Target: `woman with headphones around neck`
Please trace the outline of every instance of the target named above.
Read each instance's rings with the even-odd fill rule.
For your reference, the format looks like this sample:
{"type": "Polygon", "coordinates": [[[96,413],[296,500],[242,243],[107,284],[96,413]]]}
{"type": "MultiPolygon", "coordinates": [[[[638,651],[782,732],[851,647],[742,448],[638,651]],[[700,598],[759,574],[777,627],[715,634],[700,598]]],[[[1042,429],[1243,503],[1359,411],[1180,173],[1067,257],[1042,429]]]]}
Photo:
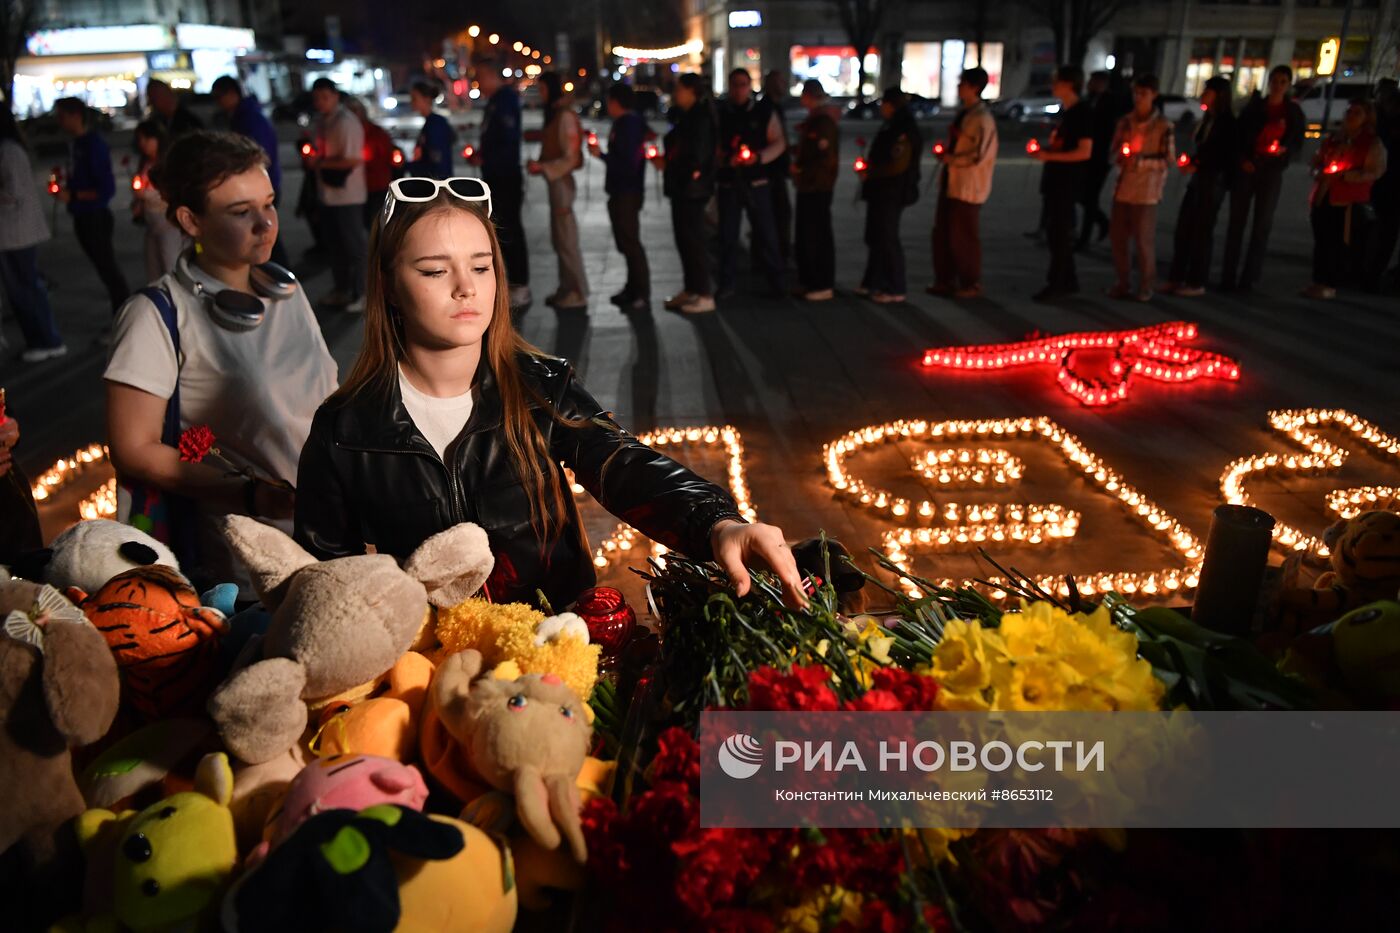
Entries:
{"type": "Polygon", "coordinates": [[[535,602],[537,591],[559,612],[596,581],[583,527],[560,465],[566,466],[603,507],[657,541],[699,560],[716,559],[743,595],[750,587],[747,563],[775,570],[790,605],[805,603],[798,568],[779,528],[745,521],[729,493],[644,444],[621,427],[580,384],[567,361],[544,355],[519,336],[510,317],[507,274],[491,214],[490,189],[479,179],[395,179],[371,235],[364,343],[346,383],[318,411],[300,462],[295,539],[312,554],[323,559],[374,550],[404,559],[432,535],[468,520],[486,529],[496,564],[484,592],[494,602],[535,602]]]}
{"type": "Polygon", "coordinates": [[[254,141],[232,133],[200,131],[179,138],[165,154],[158,183],[171,219],[195,242],[171,271],[131,298],[119,312],[106,373],[108,447],[121,480],[194,501],[201,568],[215,580],[241,579],[241,573],[206,518],[231,513],[252,514],[291,530],[294,501],[291,485],[315,409],[337,386],[336,369],[307,298],[291,273],[267,263],[278,234],[278,217],[263,150],[254,141]],[[178,413],[178,430],[208,424],[221,457],[247,474],[233,474],[210,464],[184,461],[165,430],[167,410],[178,413]]]}

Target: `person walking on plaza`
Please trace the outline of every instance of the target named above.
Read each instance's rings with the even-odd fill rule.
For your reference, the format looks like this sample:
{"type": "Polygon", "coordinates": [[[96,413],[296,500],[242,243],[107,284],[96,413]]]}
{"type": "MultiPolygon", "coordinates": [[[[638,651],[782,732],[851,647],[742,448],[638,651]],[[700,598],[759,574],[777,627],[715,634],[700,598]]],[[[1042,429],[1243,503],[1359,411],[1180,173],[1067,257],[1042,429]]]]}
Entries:
{"type": "Polygon", "coordinates": [[[1131,108],[1124,106],[1122,97],[1111,85],[1111,75],[1105,71],[1096,71],[1089,76],[1085,102],[1091,113],[1093,143],[1090,158],[1084,168],[1084,180],[1082,192],[1082,217],[1076,249],[1081,250],[1087,247],[1094,227],[1098,228],[1098,240],[1104,239],[1109,234],[1109,218],[1100,207],[1101,193],[1113,162],[1113,155],[1110,146],[1118,121],[1131,108]]]}
{"type": "MultiPolygon", "coordinates": [[[[229,130],[254,140],[264,151],[268,159],[267,171],[277,202],[280,206],[282,187],[279,147],[276,131],[256,96],[245,94],[241,84],[236,78],[226,75],[215,80],[211,88],[211,94],[216,104],[225,115],[229,130]]],[[[271,260],[287,268],[291,265],[280,237],[273,249],[271,260]]]]}
{"type": "Polygon", "coordinates": [[[1281,190],[1284,170],[1301,151],[1304,143],[1305,118],[1300,107],[1291,97],[1293,71],[1287,64],[1272,68],[1268,79],[1267,96],[1253,95],[1238,117],[1239,169],[1232,186],[1221,281],[1222,289],[1250,290],[1260,280],[1262,265],[1281,190]],[[1253,209],[1253,222],[1241,272],[1240,261],[1251,205],[1253,209]]]}
{"type": "Polygon", "coordinates": [[[883,122],[871,144],[862,176],[861,196],[867,202],[865,236],[868,253],[866,269],[856,294],[868,295],[876,303],[903,303],[906,299],[905,263],[899,228],[903,210],[917,200],[921,135],[907,105],[907,98],[896,84],[884,90],[880,106],[883,122]]]}
{"type": "Polygon", "coordinates": [[[583,166],[581,124],[573,106],[572,94],[563,90],[563,80],[556,71],[542,74],[539,81],[546,115],[539,160],[531,160],[526,166],[530,174],[543,176],[547,183],[550,217],[551,241],[557,257],[559,283],[556,291],[545,302],[560,310],[586,310],[589,291],[580,247],[578,225],[573,206],[576,196],[574,172],[583,166]]]}
{"type": "Polygon", "coordinates": [[[1185,160],[1178,160],[1179,170],[1190,177],[1177,218],[1174,237],[1174,251],[1167,282],[1160,287],[1160,292],[1193,298],[1203,294],[1211,263],[1214,231],[1221,202],[1232,181],[1238,158],[1236,126],[1231,103],[1231,86],[1228,78],[1217,76],[1207,81],[1199,102],[1205,114],[1198,123],[1195,134],[1195,152],[1185,160]]]}
{"type": "Polygon", "coordinates": [[[68,351],[56,326],[46,284],[38,268],[38,244],[51,238],[35,179],[33,168],[23,136],[8,107],[0,107],[0,284],[5,302],[13,309],[27,347],[20,355],[23,362],[36,363],[64,355],[68,351]]]}
{"type": "Polygon", "coordinates": [[[452,177],[454,151],[456,144],[456,133],[445,116],[434,110],[434,105],[439,96],[438,88],[426,80],[413,83],[410,93],[410,104],[415,113],[424,118],[424,122],[416,141],[413,158],[408,165],[408,175],[444,179],[452,177]]]}
{"type": "Polygon", "coordinates": [[[151,117],[160,121],[164,126],[170,139],[173,140],[189,132],[195,131],[203,128],[203,122],[185,106],[183,102],[167,82],[157,79],[151,79],[147,85],[146,95],[151,117]]]}
{"type": "Polygon", "coordinates": [[[486,101],[480,129],[479,144],[471,161],[480,168],[481,176],[491,189],[493,202],[492,219],[497,231],[508,278],[511,308],[525,307],[531,303],[529,257],[521,215],[524,192],[521,164],[522,127],[522,108],[519,95],[514,87],[503,79],[501,61],[484,56],[474,62],[480,93],[486,101]]]}
{"type": "Polygon", "coordinates": [[[967,299],[982,295],[980,230],[980,209],[990,195],[999,143],[995,120],[981,96],[989,81],[989,74],[980,66],[963,71],[957,87],[960,107],[950,127],[949,140],[939,158],[943,165],[932,237],[933,259],[936,282],[926,290],[932,294],[967,299]]]}
{"type": "Polygon", "coordinates": [[[616,247],[625,259],[627,272],[626,284],[610,300],[624,312],[645,311],[650,307],[650,276],[647,257],[641,241],[640,214],[644,199],[646,157],[645,153],[647,126],[645,120],[634,110],[635,98],[632,86],[620,82],[612,84],[607,93],[607,112],[613,123],[609,132],[607,153],[602,152],[595,138],[589,144],[590,153],[605,162],[605,190],[608,196],[608,211],[616,247]]]}
{"type": "Polygon", "coordinates": [[[770,295],[775,298],[786,297],[784,269],[777,241],[768,166],[787,150],[778,118],[771,102],[753,96],[751,77],[745,69],[737,68],[728,77],[728,96],[720,109],[720,161],[717,174],[720,240],[719,298],[735,294],[741,217],[747,213],[762,272],[768,280],[770,295]]]}
{"type": "Polygon", "coordinates": [[[673,95],[673,107],[680,112],[679,118],[664,138],[663,189],[671,204],[672,226],[683,274],[682,290],[665,301],[664,308],[689,313],[706,313],[716,310],[706,255],[704,234],[706,205],[714,194],[718,143],[718,123],[708,86],[701,74],[685,73],[679,77],[673,95]]]}
{"type": "Polygon", "coordinates": [[[319,78],[313,83],[312,102],[317,114],[314,151],[306,164],[316,173],[319,202],[318,214],[330,253],[334,290],[321,303],[355,313],[363,312],[366,268],[367,240],[363,217],[367,188],[364,160],[365,134],[359,119],[343,104],[338,87],[329,78],[319,78]]]}
{"type": "Polygon", "coordinates": [[[1031,154],[1032,158],[1045,163],[1041,181],[1047,239],[1051,255],[1046,285],[1032,297],[1038,301],[1053,300],[1075,294],[1079,289],[1074,257],[1075,235],[1075,206],[1082,198],[1086,171],[1093,147],[1093,121],[1091,109],[1080,97],[1083,84],[1083,70],[1074,65],[1062,65],[1057,69],[1053,84],[1053,94],[1061,103],[1060,116],[1047,144],[1031,154]]]}
{"type": "Polygon", "coordinates": [[[141,162],[133,182],[132,210],[133,218],[143,224],[145,229],[144,245],[145,281],[151,282],[172,270],[185,242],[183,231],[166,216],[167,206],[157,186],[158,167],[169,145],[168,135],[163,124],[152,118],[139,123],[134,132],[134,138],[141,162]]]}
{"type": "Polygon", "coordinates": [[[791,169],[796,195],[795,249],[801,297],[808,301],[825,301],[834,298],[835,268],[836,261],[832,214],[833,193],[839,170],[839,111],[832,105],[819,80],[809,79],[804,82],[800,99],[809,114],[796,128],[797,140],[793,148],[791,169]]]}
{"type": "Polygon", "coordinates": [[[1359,280],[1365,254],[1358,246],[1365,242],[1366,222],[1363,214],[1370,201],[1373,184],[1387,172],[1387,151],[1376,135],[1376,110],[1369,101],[1357,100],[1348,105],[1341,127],[1322,144],[1314,158],[1315,183],[1310,196],[1311,224],[1314,236],[1313,281],[1302,293],[1308,298],[1333,299],[1339,286],[1359,280]]]}
{"type": "Polygon", "coordinates": [[[345,105],[359,122],[365,141],[363,154],[364,162],[366,197],[362,212],[364,226],[367,231],[382,208],[390,184],[394,176],[396,146],[388,131],[371,120],[363,100],[353,95],[347,95],[342,99],[345,105]]]}
{"type": "Polygon", "coordinates": [[[769,102],[778,121],[780,134],[784,145],[783,152],[768,165],[776,236],[780,257],[786,263],[792,252],[794,212],[792,199],[788,187],[791,170],[787,121],[784,105],[791,97],[784,73],[775,69],[766,73],[763,83],[763,98],[769,102]]]}
{"type": "Polygon", "coordinates": [[[1155,237],[1157,206],[1162,199],[1169,165],[1174,161],[1174,129],[1157,108],[1158,80],[1154,74],[1141,74],[1133,82],[1133,110],[1119,120],[1111,144],[1119,170],[1113,198],[1110,228],[1116,281],[1108,293],[1110,297],[1148,301],[1152,296],[1156,268],[1155,237]],[[1135,291],[1131,285],[1132,248],[1135,244],[1139,284],[1135,291]]]}
{"type": "Polygon", "coordinates": [[[115,256],[113,241],[115,222],[109,206],[116,190],[109,148],[100,134],[88,125],[86,105],[79,98],[67,97],[55,101],[54,110],[60,129],[71,137],[69,165],[64,184],[56,196],[66,204],[73,223],[75,235],[83,251],[95,268],[107,292],[113,315],[130,294],[127,282],[115,256]]]}

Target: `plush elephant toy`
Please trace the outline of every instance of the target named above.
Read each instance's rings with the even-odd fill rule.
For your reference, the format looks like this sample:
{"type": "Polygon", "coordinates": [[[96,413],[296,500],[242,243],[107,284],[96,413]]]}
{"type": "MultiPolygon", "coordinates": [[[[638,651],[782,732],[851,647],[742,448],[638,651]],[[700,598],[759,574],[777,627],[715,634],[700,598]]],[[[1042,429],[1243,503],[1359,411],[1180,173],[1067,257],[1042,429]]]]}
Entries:
{"type": "Polygon", "coordinates": [[[224,536],[250,573],[255,589],[273,616],[260,645],[261,659],[236,671],[213,692],[208,707],[227,749],[239,759],[254,764],[269,761],[297,743],[308,724],[308,706],[320,707],[363,686],[363,694],[412,647],[429,618],[431,606],[449,607],[477,592],[494,566],[485,531],[473,524],[461,524],[428,538],[400,567],[392,556],[381,554],[351,556],[320,562],[280,530],[242,516],[225,517],[224,536]]]}
{"type": "Polygon", "coordinates": [[[445,730],[457,741],[466,763],[485,784],[514,797],[516,816],[530,837],[544,849],[554,850],[565,840],[577,862],[585,862],[587,854],[580,818],[580,797],[577,780],[588,750],[591,733],[580,698],[554,674],[530,674],[511,680],[481,676],[482,656],[478,651],[467,650],[444,659],[433,681],[432,701],[445,730]]]}

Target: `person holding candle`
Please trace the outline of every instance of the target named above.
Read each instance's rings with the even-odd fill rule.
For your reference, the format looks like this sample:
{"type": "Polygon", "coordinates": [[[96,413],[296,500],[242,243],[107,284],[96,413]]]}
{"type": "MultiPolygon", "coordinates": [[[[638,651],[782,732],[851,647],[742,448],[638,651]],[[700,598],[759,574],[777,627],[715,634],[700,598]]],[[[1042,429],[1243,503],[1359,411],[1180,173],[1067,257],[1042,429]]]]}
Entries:
{"type": "Polygon", "coordinates": [[[572,105],[572,94],[563,90],[562,79],[557,72],[546,72],[539,79],[546,116],[539,159],[527,162],[527,171],[546,179],[550,212],[551,241],[557,256],[559,284],[555,293],[545,299],[545,303],[559,310],[587,310],[588,287],[579,242],[578,227],[573,205],[577,194],[573,173],[583,166],[581,123],[572,105]]]}
{"type": "Polygon", "coordinates": [[[978,66],[963,71],[957,87],[960,107],[951,125],[949,143],[937,156],[944,166],[940,185],[933,232],[933,260],[936,282],[926,290],[932,294],[967,299],[982,295],[979,223],[980,208],[990,195],[999,142],[995,121],[981,96],[989,81],[988,73],[978,66]]]}
{"type": "Polygon", "coordinates": [[[1290,96],[1293,74],[1289,65],[1278,65],[1270,71],[1266,96],[1253,95],[1240,114],[1238,124],[1239,170],[1232,187],[1221,282],[1223,289],[1248,291],[1259,281],[1265,252],[1282,186],[1283,172],[1303,147],[1305,120],[1301,107],[1290,96]],[[1245,228],[1253,207],[1253,220],[1247,249],[1243,249],[1245,228]],[[1244,253],[1243,270],[1239,267],[1242,249],[1244,253]]]}
{"type": "Polygon", "coordinates": [[[170,272],[130,299],[118,315],[106,371],[107,429],[111,458],[123,488],[119,515],[125,521],[139,508],[131,489],[157,490],[191,520],[172,524],[169,545],[192,563],[184,569],[204,581],[247,581],[212,519],[230,513],[255,515],[291,529],[293,494],[289,485],[316,406],[335,389],[337,370],[301,285],[274,276],[265,268],[280,226],[263,149],[251,139],[234,133],[195,131],[173,142],[157,179],[171,219],[195,242],[170,272]],[[207,462],[187,462],[170,438],[196,425],[212,430],[221,457],[251,475],[232,474],[207,462]]]}
{"type": "Polygon", "coordinates": [[[683,271],[682,290],[665,301],[664,308],[687,313],[709,313],[716,309],[707,262],[704,235],[704,214],[706,205],[714,193],[717,158],[717,120],[705,81],[700,74],[685,73],[678,79],[673,96],[674,108],[679,111],[679,117],[664,139],[664,157],[659,160],[663,173],[663,190],[671,202],[673,232],[683,271]]]}
{"type": "Polygon", "coordinates": [[[1032,159],[1045,163],[1041,181],[1041,191],[1044,201],[1047,237],[1051,258],[1045,286],[1032,297],[1037,301],[1051,301],[1078,293],[1079,287],[1074,258],[1075,238],[1075,207],[1082,197],[1086,167],[1093,151],[1093,122],[1091,110],[1081,98],[1084,80],[1083,70],[1078,65],[1062,65],[1056,70],[1052,93],[1061,102],[1060,117],[1047,143],[1027,152],[1032,159]]]}
{"type": "Polygon", "coordinates": [[[1325,141],[1314,158],[1316,180],[1310,195],[1311,221],[1314,236],[1313,281],[1303,292],[1306,297],[1325,300],[1335,298],[1337,289],[1351,271],[1360,271],[1362,256],[1356,245],[1364,240],[1361,234],[1374,182],[1386,173],[1387,154],[1376,133],[1376,110],[1371,102],[1357,99],[1348,106],[1340,128],[1325,141]]]}
{"type": "Polygon", "coordinates": [[[772,101],[753,96],[752,77],[744,68],[737,68],[728,75],[729,94],[720,111],[720,162],[717,174],[720,239],[719,297],[732,296],[735,291],[742,214],[747,213],[762,273],[768,280],[771,298],[786,298],[784,267],[779,248],[772,199],[772,189],[768,166],[786,152],[786,141],[772,101]]]}
{"type": "Polygon", "coordinates": [[[77,97],[67,97],[54,102],[54,112],[61,130],[72,138],[66,183],[55,195],[67,206],[79,244],[96,270],[107,292],[114,316],[131,292],[115,255],[113,244],[115,221],[109,205],[115,193],[115,180],[112,170],[110,151],[102,136],[88,125],[87,106],[77,97]]]}
{"type": "Polygon", "coordinates": [[[36,363],[62,356],[68,352],[55,322],[46,284],[38,268],[38,244],[49,239],[50,233],[34,180],[33,169],[22,132],[8,108],[0,108],[0,287],[7,302],[13,308],[27,347],[20,355],[23,362],[36,363]]]}
{"type": "Polygon", "coordinates": [[[1174,159],[1174,130],[1157,108],[1158,80],[1154,74],[1141,74],[1133,82],[1133,110],[1119,120],[1110,147],[1116,156],[1119,173],[1114,193],[1110,226],[1112,249],[1117,280],[1107,293],[1114,298],[1132,298],[1144,302],[1151,299],[1155,276],[1155,235],[1157,207],[1163,195],[1168,168],[1174,159]],[[1131,248],[1135,243],[1138,268],[1138,288],[1131,288],[1131,248]]]}
{"type": "Polygon", "coordinates": [[[154,281],[172,270],[184,245],[185,238],[182,230],[166,216],[167,207],[153,176],[158,177],[157,168],[169,142],[168,132],[160,121],[150,119],[138,124],[134,132],[134,140],[141,158],[140,166],[133,180],[132,217],[145,226],[144,249],[146,282],[154,281]]]}
{"type": "Polygon", "coordinates": [[[1211,262],[1214,230],[1222,200],[1234,175],[1238,160],[1236,129],[1231,100],[1231,85],[1228,78],[1216,76],[1207,81],[1199,101],[1204,113],[1196,128],[1194,155],[1178,163],[1179,170],[1190,177],[1178,214],[1174,238],[1174,251],[1167,282],[1160,287],[1161,292],[1186,297],[1203,296],[1211,262]]]}
{"type": "Polygon", "coordinates": [[[413,84],[410,91],[410,104],[415,113],[423,118],[424,122],[416,141],[414,155],[407,168],[407,174],[425,176],[443,179],[452,176],[454,151],[456,146],[456,134],[446,117],[433,108],[441,92],[434,84],[420,80],[413,84]]]}
{"type": "Polygon", "coordinates": [[[624,312],[644,312],[650,308],[650,281],[649,266],[640,233],[640,212],[644,202],[645,182],[644,173],[647,160],[646,121],[635,111],[635,94],[630,85],[619,82],[612,85],[607,92],[607,111],[613,122],[608,137],[608,151],[602,153],[596,134],[590,133],[588,146],[591,154],[605,162],[605,190],[608,196],[608,212],[616,247],[625,259],[627,275],[624,287],[609,299],[624,312]]]}
{"type": "Polygon", "coordinates": [[[801,297],[808,301],[826,301],[834,298],[836,256],[831,208],[839,167],[839,111],[831,105],[822,84],[816,79],[806,79],[799,99],[808,111],[807,117],[796,126],[797,141],[793,148],[791,168],[796,194],[795,248],[801,297]]]}
{"type": "Polygon", "coordinates": [[[865,236],[868,253],[867,263],[858,294],[868,294],[872,301],[883,304],[898,304],[906,301],[905,259],[898,230],[904,209],[917,200],[922,138],[908,106],[907,97],[897,85],[891,85],[882,94],[880,111],[884,121],[872,142],[862,174],[861,197],[867,201],[865,236]]]}
{"type": "Polygon", "coordinates": [[[775,571],[790,606],[805,604],[796,563],[779,528],[745,521],[733,496],[626,433],[580,384],[568,362],[545,355],[522,340],[512,323],[501,251],[491,219],[491,190],[476,179],[397,179],[372,235],[365,341],[346,383],[317,410],[298,470],[295,540],[321,559],[374,551],[404,559],[429,537],[467,521],[485,529],[496,566],[483,591],[493,602],[536,602],[541,591],[554,609],[563,610],[596,582],[577,507],[564,480],[564,466],[607,509],[657,541],[699,560],[717,559],[743,596],[752,585],[745,564],[763,564],[775,571]]]}
{"type": "Polygon", "coordinates": [[[0,528],[4,528],[4,534],[0,536],[0,566],[10,565],[43,546],[42,531],[29,479],[13,459],[13,451],[20,438],[19,423],[7,414],[4,388],[0,388],[0,528]]]}

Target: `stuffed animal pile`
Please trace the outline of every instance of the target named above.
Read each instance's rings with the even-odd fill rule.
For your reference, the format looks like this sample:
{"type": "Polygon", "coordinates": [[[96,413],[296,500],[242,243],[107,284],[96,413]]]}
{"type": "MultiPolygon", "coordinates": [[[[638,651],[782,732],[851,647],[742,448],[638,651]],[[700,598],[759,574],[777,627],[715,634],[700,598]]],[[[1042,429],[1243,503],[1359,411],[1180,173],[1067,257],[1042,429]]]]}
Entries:
{"type": "Polygon", "coordinates": [[[546,907],[554,891],[580,888],[586,854],[578,812],[585,797],[606,791],[611,766],[592,757],[589,696],[597,679],[599,653],[581,619],[475,598],[494,566],[484,530],[459,524],[427,541],[401,565],[388,555],[366,554],[319,562],[278,529],[234,515],[225,520],[224,535],[252,578],[259,604],[235,607],[232,586],[198,594],[168,549],[138,530],[102,519],[80,523],[56,539],[40,582],[0,574],[0,712],[8,727],[0,733],[0,844],[5,903],[27,903],[12,928],[93,931],[429,930],[500,933],[513,929],[518,910],[546,907]]]}

